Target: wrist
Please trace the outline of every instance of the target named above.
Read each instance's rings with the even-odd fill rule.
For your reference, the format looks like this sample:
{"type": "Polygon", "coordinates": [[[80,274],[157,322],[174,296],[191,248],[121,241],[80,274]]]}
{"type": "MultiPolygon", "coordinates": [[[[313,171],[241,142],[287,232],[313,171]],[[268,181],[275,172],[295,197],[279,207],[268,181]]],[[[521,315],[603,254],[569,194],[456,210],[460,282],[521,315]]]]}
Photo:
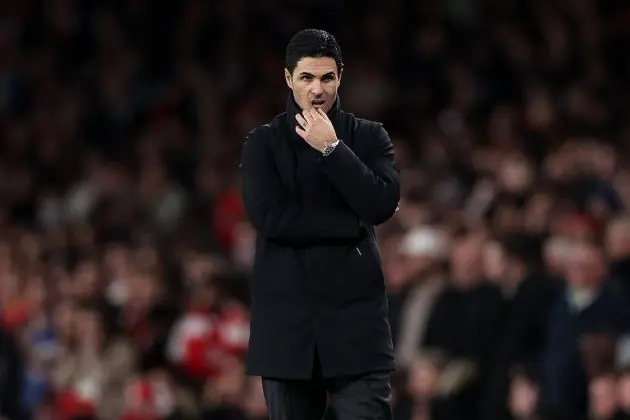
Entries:
{"type": "Polygon", "coordinates": [[[339,138],[334,140],[334,141],[327,143],[321,151],[324,157],[328,156],[329,155],[333,152],[340,142],[339,138]]]}

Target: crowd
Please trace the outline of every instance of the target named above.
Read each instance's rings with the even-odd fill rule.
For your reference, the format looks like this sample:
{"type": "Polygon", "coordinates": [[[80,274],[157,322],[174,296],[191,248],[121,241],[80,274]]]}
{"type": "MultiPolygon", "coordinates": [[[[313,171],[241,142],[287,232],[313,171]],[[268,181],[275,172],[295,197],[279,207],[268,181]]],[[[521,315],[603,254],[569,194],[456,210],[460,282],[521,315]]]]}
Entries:
{"type": "Polygon", "coordinates": [[[242,374],[248,338],[248,274],[252,263],[255,234],[243,211],[238,186],[238,162],[244,134],[282,111],[287,91],[282,75],[284,46],[292,34],[305,27],[320,27],[335,33],[343,49],[346,66],[341,87],[343,109],[384,123],[394,142],[402,175],[403,197],[395,217],[377,230],[389,294],[398,369],[393,376],[395,417],[399,420],[630,419],[630,260],[629,77],[630,7],[621,0],[302,1],[230,2],[121,0],[22,0],[0,4],[0,304],[3,326],[17,340],[24,366],[19,401],[0,400],[2,407],[16,402],[24,419],[265,419],[266,413],[259,380],[242,374]]]}

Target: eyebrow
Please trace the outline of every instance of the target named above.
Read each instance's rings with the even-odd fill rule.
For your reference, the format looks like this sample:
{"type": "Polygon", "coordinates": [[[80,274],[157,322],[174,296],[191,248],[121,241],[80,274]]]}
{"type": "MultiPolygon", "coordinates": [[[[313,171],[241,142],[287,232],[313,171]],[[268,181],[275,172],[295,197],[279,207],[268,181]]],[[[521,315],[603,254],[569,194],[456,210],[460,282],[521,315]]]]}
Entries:
{"type": "MultiPolygon", "coordinates": [[[[305,76],[316,77],[316,76],[310,73],[306,72],[302,72],[301,71],[300,76],[305,76]]],[[[335,76],[335,72],[331,71],[321,76],[322,77],[331,76],[335,76]]]]}

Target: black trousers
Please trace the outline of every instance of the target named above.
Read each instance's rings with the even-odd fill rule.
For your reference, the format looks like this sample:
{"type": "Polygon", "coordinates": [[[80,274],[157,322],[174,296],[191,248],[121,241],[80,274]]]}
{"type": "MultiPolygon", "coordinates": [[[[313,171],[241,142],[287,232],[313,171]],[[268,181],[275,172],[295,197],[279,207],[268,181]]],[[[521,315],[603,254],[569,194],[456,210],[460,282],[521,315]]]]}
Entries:
{"type": "Polygon", "coordinates": [[[263,378],[263,389],[267,405],[270,420],[322,420],[328,408],[334,412],[327,415],[337,420],[392,420],[390,372],[376,372],[361,375],[327,379],[318,378],[310,380],[287,380],[267,378],[263,378]]]}

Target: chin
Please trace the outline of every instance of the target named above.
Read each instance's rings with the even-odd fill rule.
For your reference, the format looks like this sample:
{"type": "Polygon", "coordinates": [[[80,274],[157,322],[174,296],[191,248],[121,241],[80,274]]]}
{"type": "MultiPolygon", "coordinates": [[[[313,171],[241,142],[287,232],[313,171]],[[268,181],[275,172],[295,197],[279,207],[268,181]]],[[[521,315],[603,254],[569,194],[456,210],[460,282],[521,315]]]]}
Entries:
{"type": "Polygon", "coordinates": [[[331,108],[331,104],[325,103],[324,104],[314,105],[313,104],[313,108],[322,110],[326,113],[328,113],[331,108]]]}

